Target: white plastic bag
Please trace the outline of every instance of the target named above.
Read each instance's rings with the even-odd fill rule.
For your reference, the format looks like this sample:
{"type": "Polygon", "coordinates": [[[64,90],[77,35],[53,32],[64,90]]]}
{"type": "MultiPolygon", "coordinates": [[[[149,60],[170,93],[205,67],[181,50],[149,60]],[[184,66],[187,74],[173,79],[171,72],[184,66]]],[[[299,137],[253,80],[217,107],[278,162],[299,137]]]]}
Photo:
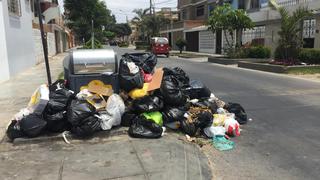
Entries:
{"type": "Polygon", "coordinates": [[[86,100],[87,97],[90,97],[94,95],[90,92],[89,91],[88,89],[84,89],[82,90],[76,95],[77,99],[82,100],[86,100]]]}
{"type": "Polygon", "coordinates": [[[26,116],[32,113],[29,108],[24,108],[22,109],[17,113],[14,115],[13,120],[15,120],[20,121],[22,119],[26,116]]]}
{"type": "Polygon", "coordinates": [[[231,136],[240,136],[240,123],[239,125],[238,121],[235,120],[234,117],[230,117],[225,120],[225,125],[224,125],[226,133],[231,136]]]}
{"type": "Polygon", "coordinates": [[[131,74],[135,74],[139,72],[140,71],[139,67],[135,65],[136,64],[132,62],[128,62],[127,65],[131,74]]]}
{"type": "Polygon", "coordinates": [[[121,124],[121,118],[125,111],[125,105],[122,99],[119,95],[115,94],[113,94],[108,98],[106,108],[106,113],[102,114],[101,114],[98,116],[97,117],[101,120],[100,123],[102,130],[110,130],[113,126],[117,126],[121,124]]]}
{"type": "Polygon", "coordinates": [[[206,135],[207,136],[211,138],[217,136],[224,136],[226,131],[225,132],[225,128],[221,126],[216,126],[218,127],[212,126],[206,128],[205,127],[204,132],[206,135]]]}

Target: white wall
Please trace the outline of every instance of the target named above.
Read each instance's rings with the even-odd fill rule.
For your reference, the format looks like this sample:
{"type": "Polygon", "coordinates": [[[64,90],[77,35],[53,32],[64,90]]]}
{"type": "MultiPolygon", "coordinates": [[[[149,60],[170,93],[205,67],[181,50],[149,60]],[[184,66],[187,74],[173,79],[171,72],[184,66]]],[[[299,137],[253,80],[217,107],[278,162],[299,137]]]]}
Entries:
{"type": "Polygon", "coordinates": [[[8,79],[9,79],[9,69],[7,55],[6,40],[4,25],[3,10],[3,1],[0,1],[0,82],[2,82],[8,79]]]}
{"type": "MultiPolygon", "coordinates": [[[[43,48],[42,46],[41,33],[39,29],[33,29],[33,36],[34,40],[35,52],[36,62],[37,64],[44,61],[43,48]]],[[[49,32],[50,33],[47,33],[48,52],[49,57],[50,56],[54,56],[56,53],[56,46],[54,33],[49,32]]]]}
{"type": "Polygon", "coordinates": [[[17,17],[9,15],[8,11],[7,0],[2,0],[2,9],[4,17],[4,24],[5,30],[6,40],[7,52],[10,76],[13,76],[18,73],[34,65],[35,63],[34,42],[33,38],[32,25],[32,13],[30,7],[30,0],[20,0],[21,4],[21,17],[17,17]]]}

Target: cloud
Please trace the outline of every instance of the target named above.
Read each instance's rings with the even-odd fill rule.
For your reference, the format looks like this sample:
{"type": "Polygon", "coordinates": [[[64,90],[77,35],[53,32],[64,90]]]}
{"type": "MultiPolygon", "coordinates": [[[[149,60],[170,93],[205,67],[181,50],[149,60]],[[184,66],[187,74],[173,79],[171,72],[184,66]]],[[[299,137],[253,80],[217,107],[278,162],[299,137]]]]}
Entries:
{"type": "MultiPolygon", "coordinates": [[[[135,9],[141,8],[144,9],[149,7],[150,6],[149,2],[151,2],[148,0],[103,0],[105,1],[107,6],[112,12],[116,17],[117,21],[121,23],[126,22],[126,17],[127,15],[129,20],[133,18],[135,15],[132,11],[135,9]]],[[[171,7],[176,5],[176,0],[174,0],[167,4],[171,7]]],[[[159,5],[160,6],[155,8],[158,8],[163,7],[167,5],[166,3],[159,5]]],[[[156,3],[163,2],[166,0],[155,0],[156,3]]]]}

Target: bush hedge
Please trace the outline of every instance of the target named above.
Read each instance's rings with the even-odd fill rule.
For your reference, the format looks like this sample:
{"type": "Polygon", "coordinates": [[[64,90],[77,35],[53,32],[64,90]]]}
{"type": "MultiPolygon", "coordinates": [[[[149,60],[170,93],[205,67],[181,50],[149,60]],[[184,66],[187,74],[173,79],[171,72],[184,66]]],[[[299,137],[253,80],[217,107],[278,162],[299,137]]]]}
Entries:
{"type": "MultiPolygon", "coordinates": [[[[101,42],[96,39],[94,39],[94,49],[100,49],[104,47],[102,45],[101,42]]],[[[92,49],[92,40],[91,39],[85,43],[83,47],[83,49],[92,49]]]]}
{"type": "Polygon", "coordinates": [[[305,48],[307,49],[302,49],[299,54],[298,59],[303,62],[309,64],[320,64],[320,49],[309,49],[305,48]]]}
{"type": "Polygon", "coordinates": [[[251,47],[241,48],[237,48],[233,49],[225,50],[227,53],[228,57],[233,58],[262,58],[260,59],[270,58],[271,56],[271,49],[267,47],[261,46],[253,46],[251,47]]]}
{"type": "Polygon", "coordinates": [[[247,53],[246,53],[247,58],[270,58],[271,56],[271,49],[267,47],[261,46],[255,46],[247,48],[247,53]]]}
{"type": "Polygon", "coordinates": [[[127,42],[119,42],[118,45],[120,47],[128,47],[129,45],[129,43],[127,42]]]}
{"type": "Polygon", "coordinates": [[[150,44],[146,41],[136,41],[135,44],[137,50],[141,50],[150,49],[150,44]]]}

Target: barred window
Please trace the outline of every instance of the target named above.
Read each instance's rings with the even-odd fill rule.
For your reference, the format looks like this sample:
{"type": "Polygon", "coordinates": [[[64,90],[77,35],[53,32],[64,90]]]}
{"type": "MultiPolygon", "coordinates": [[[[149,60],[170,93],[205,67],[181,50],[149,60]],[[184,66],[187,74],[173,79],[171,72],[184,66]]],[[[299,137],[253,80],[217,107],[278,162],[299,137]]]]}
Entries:
{"type": "Polygon", "coordinates": [[[9,14],[11,14],[17,16],[21,16],[21,13],[20,0],[8,0],[8,6],[9,14]]]}

